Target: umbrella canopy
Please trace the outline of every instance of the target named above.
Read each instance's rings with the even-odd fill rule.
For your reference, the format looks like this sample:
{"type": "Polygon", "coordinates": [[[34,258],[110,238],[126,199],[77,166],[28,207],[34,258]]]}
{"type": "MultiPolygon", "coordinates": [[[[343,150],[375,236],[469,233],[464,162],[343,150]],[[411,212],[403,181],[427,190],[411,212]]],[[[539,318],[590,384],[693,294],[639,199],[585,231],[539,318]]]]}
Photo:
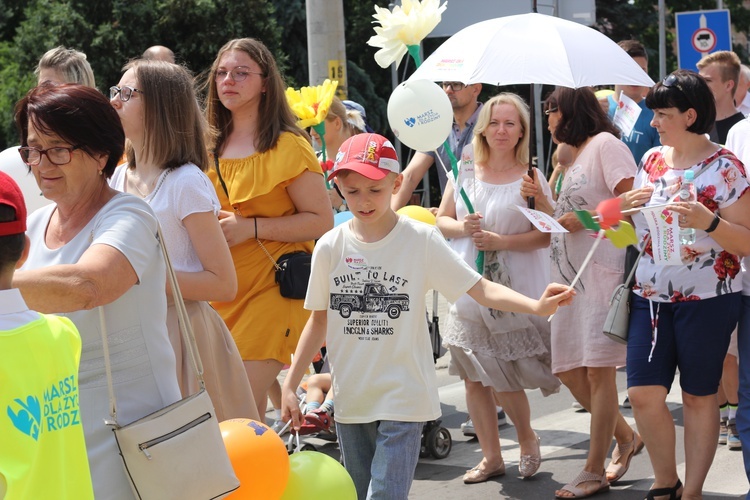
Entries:
{"type": "Polygon", "coordinates": [[[574,88],[609,84],[652,86],[654,82],[623,49],[603,34],[593,29],[571,21],[536,13],[530,13],[493,19],[471,25],[454,34],[426,59],[410,78],[437,81],[459,81],[465,83],[484,83],[496,85],[527,84],[548,84],[574,88]]]}

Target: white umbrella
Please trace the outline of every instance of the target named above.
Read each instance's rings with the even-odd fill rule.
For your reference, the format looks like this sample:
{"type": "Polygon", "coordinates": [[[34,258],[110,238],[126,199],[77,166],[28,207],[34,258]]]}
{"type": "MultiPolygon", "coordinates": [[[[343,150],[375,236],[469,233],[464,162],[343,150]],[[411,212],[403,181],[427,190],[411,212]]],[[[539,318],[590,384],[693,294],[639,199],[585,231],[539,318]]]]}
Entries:
{"type": "Polygon", "coordinates": [[[409,79],[425,79],[435,81],[457,81],[465,83],[486,83],[495,85],[528,84],[548,84],[574,88],[611,84],[652,86],[654,82],[623,49],[602,33],[580,24],[555,17],[536,13],[531,13],[491,19],[466,27],[452,36],[432,53],[409,79]]]}
{"type": "MultiPolygon", "coordinates": [[[[610,39],[598,31],[574,22],[534,12],[526,14],[502,17],[476,23],[457,32],[435,50],[409,78],[437,81],[457,81],[465,83],[486,83],[500,86],[515,84],[547,84],[573,88],[611,84],[651,86],[655,83],[626,52],[610,39]]],[[[534,94],[532,85],[530,103],[532,117],[534,114],[534,94]]],[[[534,199],[529,198],[529,207],[534,209],[534,199]]],[[[530,164],[529,175],[533,176],[533,170],[530,164]]],[[[530,157],[533,144],[529,141],[530,157]]]]}

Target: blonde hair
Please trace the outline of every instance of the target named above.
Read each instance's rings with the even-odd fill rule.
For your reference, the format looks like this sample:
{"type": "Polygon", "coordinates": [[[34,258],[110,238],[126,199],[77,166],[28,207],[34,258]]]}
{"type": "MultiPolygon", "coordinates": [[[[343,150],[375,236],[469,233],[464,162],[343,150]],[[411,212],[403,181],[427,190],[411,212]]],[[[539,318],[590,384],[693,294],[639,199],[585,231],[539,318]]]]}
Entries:
{"type": "Polygon", "coordinates": [[[41,58],[34,72],[37,79],[42,69],[52,69],[60,73],[64,78],[66,83],[72,83],[84,85],[92,88],[96,88],[94,75],[85,53],[73,49],[69,49],[63,46],[59,46],[47,51],[41,58]]]}
{"type": "Polygon", "coordinates": [[[345,130],[347,138],[359,133],[362,133],[366,131],[365,122],[360,112],[355,109],[348,109],[338,97],[334,97],[331,104],[326,120],[332,121],[337,118],[341,120],[343,129],[345,130]]]}
{"type": "MultiPolygon", "coordinates": [[[[185,67],[163,61],[139,59],[130,62],[124,68],[124,72],[133,68],[139,89],[143,92],[138,97],[143,99],[144,150],[147,158],[165,169],[178,167],[188,163],[193,163],[205,171],[208,167],[208,154],[206,146],[207,125],[196,96],[193,77],[185,67]]],[[[129,166],[135,168],[136,162],[132,144],[127,140],[126,150],[129,166]]]]}
{"type": "Polygon", "coordinates": [[[486,102],[480,111],[474,130],[473,144],[476,163],[484,163],[489,157],[489,145],[483,134],[489,125],[491,118],[493,107],[500,104],[509,104],[515,107],[518,113],[523,134],[521,138],[515,146],[515,157],[517,162],[523,165],[527,165],[529,161],[529,107],[518,95],[511,93],[501,93],[486,102]]]}
{"type": "Polygon", "coordinates": [[[265,90],[260,99],[256,145],[257,152],[261,153],[272,149],[276,144],[281,133],[288,132],[307,138],[307,134],[296,125],[296,119],[286,99],[285,92],[285,84],[271,53],[263,43],[253,38],[243,38],[229,41],[219,51],[213,63],[204,86],[207,90],[205,114],[209,124],[216,132],[215,139],[209,144],[210,150],[220,153],[227,138],[233,129],[232,113],[220,102],[215,78],[222,56],[229,51],[244,51],[259,66],[265,81],[265,90]]]}
{"type": "Polygon", "coordinates": [[[737,54],[731,51],[718,51],[706,55],[700,59],[696,66],[700,71],[711,64],[715,64],[719,65],[720,73],[723,83],[730,80],[734,82],[734,88],[737,87],[741,66],[741,62],[737,54]]]}

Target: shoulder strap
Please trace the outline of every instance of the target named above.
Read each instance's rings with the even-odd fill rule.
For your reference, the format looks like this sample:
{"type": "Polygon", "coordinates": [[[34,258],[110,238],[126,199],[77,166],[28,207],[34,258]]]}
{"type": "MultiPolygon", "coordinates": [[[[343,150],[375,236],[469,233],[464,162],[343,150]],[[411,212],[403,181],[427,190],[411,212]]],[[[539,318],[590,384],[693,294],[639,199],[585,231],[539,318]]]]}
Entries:
{"type": "MultiPolygon", "coordinates": [[[[186,308],[177,282],[176,275],[167,252],[160,226],[157,220],[157,238],[166,265],[168,278],[171,286],[180,329],[198,379],[201,389],[205,389],[205,384],[203,376],[204,372],[191,323],[189,322],[186,308]]],[[[114,392],[105,316],[103,306],[98,306],[101,332],[110,409],[111,420],[104,421],[108,425],[117,426],[116,413],[116,400],[114,392]]]]}
{"type": "MultiPolygon", "coordinates": [[[[215,151],[213,153],[215,169],[220,183],[228,199],[229,199],[228,189],[227,188],[220,171],[218,155],[215,151]]],[[[230,199],[230,203],[231,205],[231,201],[230,199]]]]}

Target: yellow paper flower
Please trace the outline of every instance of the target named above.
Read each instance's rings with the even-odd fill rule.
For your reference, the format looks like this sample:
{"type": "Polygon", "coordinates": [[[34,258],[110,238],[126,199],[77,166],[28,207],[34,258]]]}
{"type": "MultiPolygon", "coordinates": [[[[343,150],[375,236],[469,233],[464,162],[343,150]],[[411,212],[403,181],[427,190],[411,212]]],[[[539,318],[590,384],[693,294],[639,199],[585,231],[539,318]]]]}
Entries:
{"type": "Polygon", "coordinates": [[[298,118],[297,125],[301,128],[305,128],[320,124],[324,121],[327,115],[338,85],[338,81],[326,79],[321,85],[310,87],[302,87],[299,91],[290,87],[286,89],[286,98],[293,112],[298,118]]]}
{"type": "Polygon", "coordinates": [[[373,16],[380,25],[374,28],[376,35],[370,38],[366,44],[380,48],[375,55],[375,60],[382,68],[386,68],[394,62],[398,64],[407,51],[407,46],[418,46],[423,39],[439,24],[442,14],[447,7],[447,1],[440,5],[440,0],[402,0],[402,6],[395,6],[392,12],[386,8],[375,6],[376,12],[373,16]]]}

